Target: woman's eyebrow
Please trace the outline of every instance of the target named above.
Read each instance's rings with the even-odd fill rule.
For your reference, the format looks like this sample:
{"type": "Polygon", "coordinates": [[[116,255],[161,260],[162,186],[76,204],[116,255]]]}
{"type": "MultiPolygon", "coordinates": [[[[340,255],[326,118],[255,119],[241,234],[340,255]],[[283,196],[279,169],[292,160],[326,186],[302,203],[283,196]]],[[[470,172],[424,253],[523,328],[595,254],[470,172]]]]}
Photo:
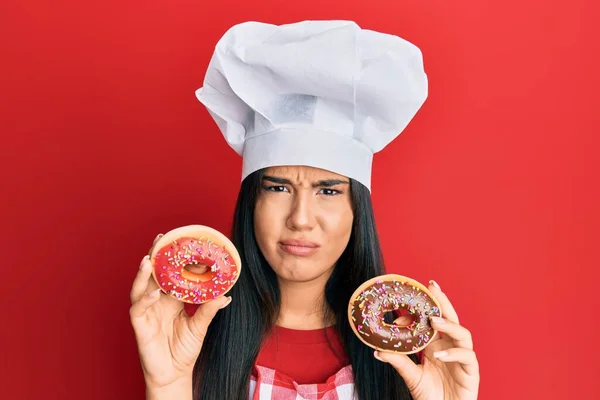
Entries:
{"type": "Polygon", "coordinates": [[[280,184],[293,184],[287,179],[278,177],[270,176],[265,175],[264,177],[263,175],[263,179],[269,181],[280,184]]]}
{"type": "Polygon", "coordinates": [[[329,180],[322,180],[317,182],[313,184],[313,187],[329,187],[334,186],[340,184],[349,184],[349,181],[337,179],[331,179],[329,180]]]}
{"type": "MultiPolygon", "coordinates": [[[[334,186],[340,184],[349,184],[349,181],[345,180],[335,179],[328,179],[326,180],[321,180],[313,183],[312,187],[329,187],[334,186]]],[[[269,181],[279,184],[286,184],[293,185],[291,181],[287,179],[273,176],[269,176],[265,175],[262,179],[269,181]]]]}

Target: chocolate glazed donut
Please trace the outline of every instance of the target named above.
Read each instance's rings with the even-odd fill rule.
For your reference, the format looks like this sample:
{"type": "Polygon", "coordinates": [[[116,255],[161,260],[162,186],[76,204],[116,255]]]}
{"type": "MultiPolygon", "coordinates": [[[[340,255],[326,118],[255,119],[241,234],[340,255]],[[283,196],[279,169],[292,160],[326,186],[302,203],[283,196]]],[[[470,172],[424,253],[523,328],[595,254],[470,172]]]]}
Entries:
{"type": "Polygon", "coordinates": [[[348,314],[350,324],[354,332],[363,343],[377,350],[387,351],[405,354],[411,354],[419,352],[430,343],[437,333],[431,326],[429,320],[430,316],[441,317],[440,305],[425,286],[414,280],[400,275],[389,274],[376,277],[365,282],[356,290],[349,301],[348,314]],[[414,320],[407,327],[384,322],[385,313],[397,311],[402,309],[408,311],[414,320]]]}

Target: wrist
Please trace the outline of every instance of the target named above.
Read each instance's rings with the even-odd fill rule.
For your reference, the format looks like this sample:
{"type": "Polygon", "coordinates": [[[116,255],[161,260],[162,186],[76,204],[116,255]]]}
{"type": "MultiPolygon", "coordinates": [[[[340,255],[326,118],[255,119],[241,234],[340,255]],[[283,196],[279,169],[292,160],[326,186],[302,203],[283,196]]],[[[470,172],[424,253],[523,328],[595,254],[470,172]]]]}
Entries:
{"type": "Polygon", "coordinates": [[[188,400],[192,400],[193,396],[193,384],[191,376],[185,378],[181,378],[171,383],[160,386],[153,385],[152,383],[146,382],[146,400],[170,400],[175,399],[188,400]]]}

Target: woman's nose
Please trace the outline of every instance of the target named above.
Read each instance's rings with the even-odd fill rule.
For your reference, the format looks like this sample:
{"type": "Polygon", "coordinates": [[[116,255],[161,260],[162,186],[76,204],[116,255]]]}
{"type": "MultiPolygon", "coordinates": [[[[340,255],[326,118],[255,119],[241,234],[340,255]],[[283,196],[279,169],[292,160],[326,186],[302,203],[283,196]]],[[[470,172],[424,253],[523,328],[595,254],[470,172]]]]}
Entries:
{"type": "Polygon", "coordinates": [[[315,212],[314,208],[315,206],[310,195],[306,193],[297,193],[291,204],[291,208],[288,220],[288,228],[295,230],[303,230],[312,229],[315,224],[315,212]]]}

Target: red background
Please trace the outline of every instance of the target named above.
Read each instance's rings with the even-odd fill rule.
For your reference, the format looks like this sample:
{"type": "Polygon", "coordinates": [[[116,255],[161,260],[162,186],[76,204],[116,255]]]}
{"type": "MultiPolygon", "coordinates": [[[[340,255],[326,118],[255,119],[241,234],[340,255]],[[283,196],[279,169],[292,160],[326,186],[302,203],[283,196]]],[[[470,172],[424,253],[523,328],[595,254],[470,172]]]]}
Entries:
{"type": "Polygon", "coordinates": [[[44,2],[40,0],[1,5],[1,195],[2,283],[2,397],[30,399],[143,399],[143,382],[128,314],[128,292],[139,262],[156,234],[186,223],[204,223],[228,233],[240,176],[241,160],[228,148],[206,110],[194,99],[217,39],[233,24],[248,20],[283,23],[306,19],[354,19],[363,27],[399,34],[422,48],[430,81],[430,97],[407,130],[375,158],[372,196],[388,268],[423,281],[435,278],[453,301],[464,325],[471,329],[482,367],[481,399],[590,399],[599,397],[597,330],[600,205],[599,173],[599,40],[597,7],[593,1],[550,2],[539,0],[479,1],[312,1],[293,3],[278,1],[162,1],[44,2]]]}

